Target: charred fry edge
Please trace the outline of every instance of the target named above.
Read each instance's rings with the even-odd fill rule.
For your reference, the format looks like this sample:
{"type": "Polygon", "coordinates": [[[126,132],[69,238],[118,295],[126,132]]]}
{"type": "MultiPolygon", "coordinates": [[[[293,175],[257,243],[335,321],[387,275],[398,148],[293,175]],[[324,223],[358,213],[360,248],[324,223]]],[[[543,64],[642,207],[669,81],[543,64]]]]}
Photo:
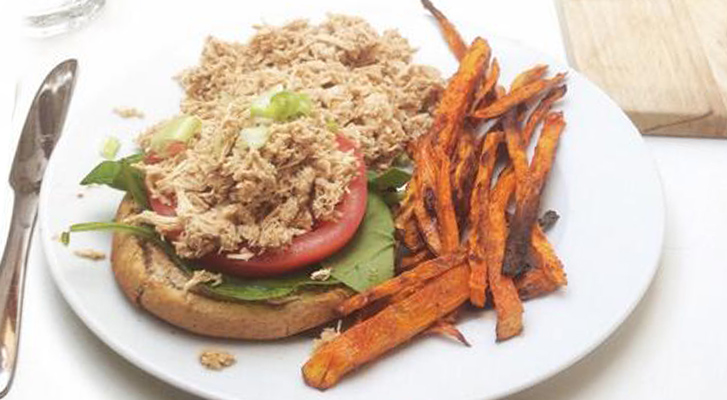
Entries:
{"type": "Polygon", "coordinates": [[[493,301],[497,316],[496,336],[498,341],[502,341],[517,335],[522,331],[522,319],[523,307],[511,277],[502,274],[501,268],[505,247],[508,228],[505,215],[515,184],[515,177],[511,173],[500,177],[494,189],[489,214],[489,223],[487,227],[488,234],[484,237],[487,264],[491,266],[488,270],[489,287],[493,297],[493,301]]]}
{"type": "Polygon", "coordinates": [[[513,276],[523,272],[527,264],[526,259],[528,252],[532,230],[537,224],[538,211],[540,206],[541,193],[555,157],[558,142],[565,126],[562,114],[550,112],[546,117],[530,168],[522,174],[527,176],[522,181],[516,164],[515,173],[517,179],[515,215],[512,219],[503,268],[504,273],[513,276]],[[521,191],[520,184],[524,186],[521,191]]]}

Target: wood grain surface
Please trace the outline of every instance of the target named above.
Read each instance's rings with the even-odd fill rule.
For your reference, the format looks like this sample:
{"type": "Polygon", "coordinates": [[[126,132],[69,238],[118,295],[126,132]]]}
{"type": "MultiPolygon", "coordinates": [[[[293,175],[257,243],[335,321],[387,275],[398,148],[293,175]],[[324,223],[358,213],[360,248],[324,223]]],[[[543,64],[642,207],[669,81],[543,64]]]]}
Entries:
{"type": "Polygon", "coordinates": [[[643,134],[706,137],[727,137],[727,0],[558,0],[560,19],[570,62],[614,98],[629,115],[643,134]]]}

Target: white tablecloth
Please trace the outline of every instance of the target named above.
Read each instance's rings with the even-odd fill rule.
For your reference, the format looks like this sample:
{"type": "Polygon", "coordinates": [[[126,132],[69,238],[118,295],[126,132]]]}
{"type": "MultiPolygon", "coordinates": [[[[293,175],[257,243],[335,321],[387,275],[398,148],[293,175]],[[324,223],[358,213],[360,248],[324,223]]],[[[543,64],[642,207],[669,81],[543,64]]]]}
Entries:
{"type": "MultiPolygon", "coordinates": [[[[660,271],[641,304],[616,334],[584,360],[559,375],[511,398],[516,399],[564,400],[569,399],[727,399],[727,313],[720,307],[727,302],[727,246],[723,245],[727,238],[727,141],[698,139],[646,138],[661,173],[667,205],[667,230],[660,271]]],[[[99,18],[85,29],[63,36],[40,40],[20,37],[5,22],[1,31],[3,59],[0,104],[0,121],[6,146],[0,147],[0,177],[7,176],[20,125],[42,73],[64,57],[80,58],[83,79],[102,79],[104,72],[156,40],[183,32],[209,32],[215,24],[233,24],[238,14],[253,12],[257,2],[219,1],[189,2],[109,1],[99,18]],[[7,129],[16,77],[20,79],[18,110],[12,129],[7,129]]],[[[96,399],[117,400],[140,399],[191,399],[195,398],[151,377],[119,357],[95,337],[72,312],[52,282],[37,236],[29,258],[19,366],[9,399],[96,399]]],[[[479,0],[474,7],[465,1],[441,1],[440,5],[453,21],[471,20],[475,14],[485,31],[518,40],[560,59],[565,59],[554,3],[540,0],[479,0]]],[[[0,187],[1,222],[4,230],[8,219],[11,193],[6,184],[0,187]]],[[[383,12],[393,12],[391,2],[369,0],[366,7],[379,6],[383,12]]],[[[277,1],[275,7],[287,7],[286,2],[277,1]]]]}

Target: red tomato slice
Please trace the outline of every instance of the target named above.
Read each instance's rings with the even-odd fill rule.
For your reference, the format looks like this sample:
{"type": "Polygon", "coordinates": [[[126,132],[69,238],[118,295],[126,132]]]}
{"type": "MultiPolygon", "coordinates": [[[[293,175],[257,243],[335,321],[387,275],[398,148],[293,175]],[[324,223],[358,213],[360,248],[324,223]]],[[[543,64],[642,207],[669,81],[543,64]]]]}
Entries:
{"type": "MultiPolygon", "coordinates": [[[[320,223],[311,231],[294,238],[291,244],[280,250],[270,251],[246,261],[228,258],[225,253],[219,254],[210,254],[200,259],[202,265],[206,268],[233,275],[245,277],[266,277],[279,275],[295,271],[328,258],[344,246],[353,238],[365,214],[367,201],[367,184],[364,163],[362,153],[355,151],[359,164],[359,174],[351,181],[348,192],[336,208],[341,217],[334,221],[325,221],[320,223]]],[[[170,207],[150,198],[150,204],[153,209],[160,214],[167,215],[170,207]]],[[[338,140],[339,146],[342,150],[355,149],[355,145],[349,140],[339,136],[338,140]]]]}

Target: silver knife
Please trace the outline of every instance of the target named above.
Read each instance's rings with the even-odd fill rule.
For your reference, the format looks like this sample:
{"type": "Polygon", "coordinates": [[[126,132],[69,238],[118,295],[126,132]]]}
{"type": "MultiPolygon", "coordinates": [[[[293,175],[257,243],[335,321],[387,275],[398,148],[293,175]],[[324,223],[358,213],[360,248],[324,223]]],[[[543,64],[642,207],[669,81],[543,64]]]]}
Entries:
{"type": "Polygon", "coordinates": [[[74,88],[76,75],[77,64],[76,60],[66,60],[58,65],[50,72],[41,85],[31,105],[22,131],[10,174],[10,184],[14,191],[13,212],[6,245],[0,265],[0,399],[8,393],[14,374],[17,359],[25,270],[29,245],[37,213],[39,191],[47,162],[61,134],[74,88]]]}

